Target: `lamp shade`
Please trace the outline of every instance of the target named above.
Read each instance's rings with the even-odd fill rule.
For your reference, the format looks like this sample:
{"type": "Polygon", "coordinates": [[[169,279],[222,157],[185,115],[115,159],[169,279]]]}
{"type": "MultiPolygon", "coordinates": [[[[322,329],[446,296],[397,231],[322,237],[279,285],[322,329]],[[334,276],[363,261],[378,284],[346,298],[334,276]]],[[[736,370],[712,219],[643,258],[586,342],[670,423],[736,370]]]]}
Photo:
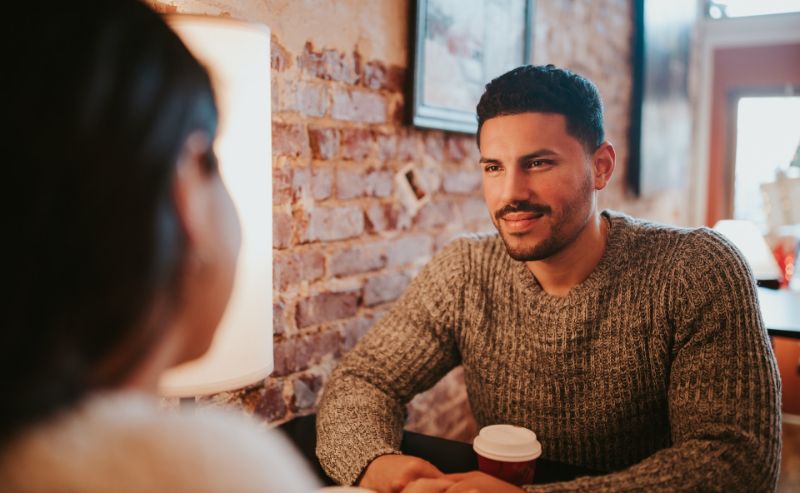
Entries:
{"type": "Polygon", "coordinates": [[[756,225],[750,221],[740,220],[721,220],[714,226],[715,230],[728,238],[741,252],[749,264],[756,280],[760,281],[771,280],[777,280],[781,278],[781,271],[772,253],[763,236],[756,225]]]}
{"type": "Polygon", "coordinates": [[[181,397],[203,395],[240,388],[265,378],[273,370],[272,341],[272,237],[270,73],[270,33],[266,26],[220,18],[188,15],[172,15],[166,17],[167,22],[178,34],[190,50],[209,70],[219,109],[219,128],[215,146],[221,175],[229,190],[241,221],[242,241],[237,267],[237,274],[230,301],[208,352],[201,358],[167,370],[160,380],[160,392],[164,395],[181,397]]]}

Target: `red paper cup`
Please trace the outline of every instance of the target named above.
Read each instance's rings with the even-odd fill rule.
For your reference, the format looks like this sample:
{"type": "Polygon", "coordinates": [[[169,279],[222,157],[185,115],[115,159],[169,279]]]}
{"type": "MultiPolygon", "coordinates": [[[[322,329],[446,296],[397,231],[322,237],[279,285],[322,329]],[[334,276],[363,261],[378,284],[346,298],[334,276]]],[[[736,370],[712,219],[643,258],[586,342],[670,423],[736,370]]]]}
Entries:
{"type": "Polygon", "coordinates": [[[526,428],[510,425],[493,425],[482,428],[474,441],[473,448],[477,454],[479,470],[505,481],[519,486],[532,483],[534,477],[536,460],[541,454],[541,445],[538,441],[534,432],[526,428]]]}

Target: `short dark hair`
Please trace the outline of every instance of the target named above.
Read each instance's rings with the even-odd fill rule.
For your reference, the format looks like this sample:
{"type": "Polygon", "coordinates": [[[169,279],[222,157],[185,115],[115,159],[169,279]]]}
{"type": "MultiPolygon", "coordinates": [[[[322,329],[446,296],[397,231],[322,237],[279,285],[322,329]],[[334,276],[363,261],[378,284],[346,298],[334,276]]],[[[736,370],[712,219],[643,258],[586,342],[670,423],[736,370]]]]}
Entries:
{"type": "MultiPolygon", "coordinates": [[[[85,0],[48,3],[42,12],[21,12],[15,19],[6,45],[13,46],[6,67],[12,95],[6,102],[6,120],[12,123],[5,158],[11,177],[5,184],[15,197],[4,209],[4,282],[9,289],[0,302],[3,320],[0,343],[6,353],[0,359],[0,394],[6,396],[0,426],[0,440],[74,402],[92,390],[117,386],[165,334],[178,303],[180,280],[187,262],[187,238],[178,216],[173,191],[178,159],[191,132],[205,131],[212,139],[216,133],[217,111],[209,75],[160,16],[138,0],[85,0]]],[[[204,158],[205,170],[211,175],[217,171],[211,150],[204,158]]]]}
{"type": "Polygon", "coordinates": [[[589,153],[594,152],[604,140],[602,101],[595,85],[588,79],[572,72],[550,64],[542,66],[527,65],[516,68],[496,78],[486,85],[486,89],[477,106],[478,126],[477,139],[480,146],[480,131],[486,121],[495,117],[530,112],[553,113],[565,115],[568,133],[580,141],[589,153]]]}

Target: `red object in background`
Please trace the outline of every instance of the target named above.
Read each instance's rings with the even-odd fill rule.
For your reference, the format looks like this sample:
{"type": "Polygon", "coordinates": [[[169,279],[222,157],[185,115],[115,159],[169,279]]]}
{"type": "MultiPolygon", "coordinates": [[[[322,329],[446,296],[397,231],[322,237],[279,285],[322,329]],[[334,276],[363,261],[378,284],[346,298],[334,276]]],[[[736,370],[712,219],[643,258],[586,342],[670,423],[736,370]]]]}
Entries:
{"type": "Polygon", "coordinates": [[[792,245],[787,242],[779,242],[773,249],[773,254],[781,271],[780,288],[787,288],[796,268],[796,256],[797,246],[796,244],[792,245]]]}
{"type": "Polygon", "coordinates": [[[532,483],[535,472],[536,459],[520,462],[506,462],[490,459],[477,454],[479,470],[485,473],[507,482],[519,486],[532,483]]]}

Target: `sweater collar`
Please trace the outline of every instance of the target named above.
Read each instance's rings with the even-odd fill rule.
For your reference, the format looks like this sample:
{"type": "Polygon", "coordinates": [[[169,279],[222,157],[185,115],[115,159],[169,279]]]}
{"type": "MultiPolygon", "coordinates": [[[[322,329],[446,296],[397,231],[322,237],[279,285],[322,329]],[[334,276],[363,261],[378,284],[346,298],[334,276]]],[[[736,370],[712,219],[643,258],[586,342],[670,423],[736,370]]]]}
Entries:
{"type": "Polygon", "coordinates": [[[514,272],[518,282],[530,292],[533,300],[555,306],[567,306],[577,303],[585,302],[587,298],[596,296],[615,278],[615,274],[621,268],[624,258],[624,245],[629,229],[629,217],[624,214],[607,210],[603,210],[601,215],[609,221],[609,227],[605,250],[598,264],[585,280],[573,287],[566,296],[562,297],[548,294],[541,286],[524,261],[511,260],[514,264],[514,272]]]}

